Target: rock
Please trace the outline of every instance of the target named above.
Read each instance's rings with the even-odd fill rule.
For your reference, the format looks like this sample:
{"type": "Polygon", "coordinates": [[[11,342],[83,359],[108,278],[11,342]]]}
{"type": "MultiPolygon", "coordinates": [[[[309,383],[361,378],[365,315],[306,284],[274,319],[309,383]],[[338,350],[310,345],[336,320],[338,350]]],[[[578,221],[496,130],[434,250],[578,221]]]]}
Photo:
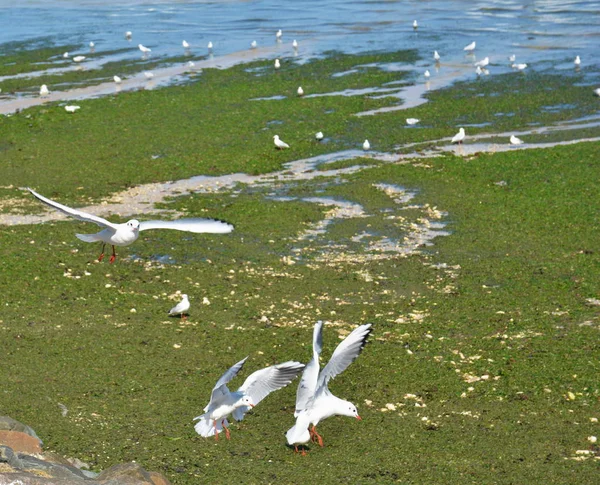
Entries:
{"type": "Polygon", "coordinates": [[[32,428],[17,421],[7,416],[0,416],[0,430],[13,431],[19,431],[27,434],[33,437],[38,439],[41,446],[42,442],[32,428]]]}
{"type": "Polygon", "coordinates": [[[24,432],[18,431],[14,431],[0,430],[0,444],[10,447],[13,451],[34,454],[38,454],[42,452],[41,445],[41,441],[36,437],[24,432]]]}
{"type": "Polygon", "coordinates": [[[103,485],[142,485],[146,484],[151,485],[170,485],[169,481],[159,473],[153,472],[149,473],[137,463],[126,463],[116,465],[102,472],[95,480],[103,485]]]}
{"type": "Polygon", "coordinates": [[[13,468],[22,468],[23,464],[15,454],[13,450],[9,447],[4,445],[0,445],[0,463],[5,463],[9,466],[13,468]]]}

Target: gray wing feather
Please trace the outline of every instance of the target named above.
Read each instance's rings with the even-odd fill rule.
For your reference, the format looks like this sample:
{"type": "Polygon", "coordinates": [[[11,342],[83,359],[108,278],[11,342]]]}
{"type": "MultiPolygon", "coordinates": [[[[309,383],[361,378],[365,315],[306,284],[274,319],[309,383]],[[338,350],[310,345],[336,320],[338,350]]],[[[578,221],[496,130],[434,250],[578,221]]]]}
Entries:
{"type": "Polygon", "coordinates": [[[142,231],[154,229],[166,229],[183,231],[195,233],[228,233],[234,230],[233,225],[219,220],[199,218],[186,218],[188,219],[183,219],[168,221],[153,220],[140,222],[139,231],[142,231]]]}
{"type": "Polygon", "coordinates": [[[219,401],[223,397],[230,393],[226,385],[228,382],[236,376],[243,366],[248,357],[247,357],[235,364],[226,371],[220,378],[215,385],[213,389],[211,394],[211,398],[209,403],[204,410],[207,411],[211,406],[219,401]]]}
{"type": "Polygon", "coordinates": [[[293,361],[283,363],[265,368],[255,372],[249,376],[243,384],[238,390],[251,398],[255,406],[270,393],[286,386],[303,370],[304,364],[293,361]]]}
{"type": "Polygon", "coordinates": [[[318,321],[315,325],[313,332],[313,356],[306,366],[303,372],[302,377],[298,386],[296,397],[295,418],[300,412],[306,408],[308,403],[313,396],[316,390],[320,367],[319,362],[319,358],[322,348],[322,333],[323,321],[318,321]]]}
{"type": "Polygon", "coordinates": [[[94,223],[102,227],[108,227],[116,229],[116,225],[100,217],[77,210],[51,200],[39,194],[30,188],[26,189],[35,197],[42,202],[55,209],[69,216],[81,221],[94,223]]]}

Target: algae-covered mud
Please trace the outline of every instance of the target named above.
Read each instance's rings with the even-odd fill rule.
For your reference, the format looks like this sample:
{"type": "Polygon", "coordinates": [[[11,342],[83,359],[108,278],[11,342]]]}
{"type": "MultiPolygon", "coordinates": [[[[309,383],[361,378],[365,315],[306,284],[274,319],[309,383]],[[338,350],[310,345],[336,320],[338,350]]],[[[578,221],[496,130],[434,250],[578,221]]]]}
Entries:
{"type": "MultiPolygon", "coordinates": [[[[600,318],[598,149],[600,116],[591,81],[597,68],[513,70],[509,67],[477,77],[468,58],[434,68],[429,86],[417,71],[425,61],[420,48],[296,55],[290,50],[275,71],[270,49],[246,59],[236,54],[197,56],[195,63],[210,62],[172,86],[117,91],[80,101],[77,113],[64,112],[65,100],[47,101],[4,117],[0,126],[0,193],[2,312],[0,319],[0,410],[34,427],[47,449],[85,461],[95,471],[129,460],[165,474],[174,483],[301,483],[317,479],[323,483],[573,483],[595,483],[600,451],[593,438],[600,432],[598,375],[600,318]],[[191,422],[208,402],[213,385],[226,369],[248,355],[246,370],[229,387],[235,390],[252,370],[288,360],[309,361],[313,324],[325,320],[323,364],[341,339],[358,324],[373,323],[372,339],[356,362],[329,385],[335,394],[356,403],[363,421],[335,416],[318,425],[326,446],[309,444],[308,456],[295,455],[283,435],[293,424],[296,382],[268,397],[231,428],[231,440],[200,438],[191,422]],[[93,233],[97,228],[48,211],[23,188],[28,186],[55,200],[113,220],[212,216],[236,225],[232,234],[191,234],[174,231],[144,232],[136,244],[119,249],[116,264],[95,261],[100,248],[76,239],[75,233],[93,233]],[[183,292],[191,297],[187,320],[166,316],[183,292]],[[468,133],[463,146],[449,144],[461,125],[468,133]],[[291,148],[277,151],[272,136],[279,135],[291,148]],[[523,145],[509,145],[511,133],[524,140],[523,145]],[[372,150],[360,148],[368,138],[372,150]]],[[[179,68],[186,60],[173,53],[155,71],[179,68]]],[[[149,60],[125,59],[119,70],[134,72],[149,60]]],[[[26,56],[45,59],[47,47],[32,46],[26,56]]]]}

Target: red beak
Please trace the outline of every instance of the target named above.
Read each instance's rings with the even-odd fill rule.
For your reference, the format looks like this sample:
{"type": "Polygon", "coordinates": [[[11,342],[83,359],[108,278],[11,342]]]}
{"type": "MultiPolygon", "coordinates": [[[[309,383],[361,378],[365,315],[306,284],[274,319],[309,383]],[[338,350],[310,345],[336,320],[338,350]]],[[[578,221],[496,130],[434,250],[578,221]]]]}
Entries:
{"type": "Polygon", "coordinates": [[[254,407],[256,406],[253,404],[249,404],[249,406],[253,408],[254,407]]]}
{"type": "Polygon", "coordinates": [[[362,420],[362,418],[358,415],[356,415],[356,419],[358,420],[362,420]]]}

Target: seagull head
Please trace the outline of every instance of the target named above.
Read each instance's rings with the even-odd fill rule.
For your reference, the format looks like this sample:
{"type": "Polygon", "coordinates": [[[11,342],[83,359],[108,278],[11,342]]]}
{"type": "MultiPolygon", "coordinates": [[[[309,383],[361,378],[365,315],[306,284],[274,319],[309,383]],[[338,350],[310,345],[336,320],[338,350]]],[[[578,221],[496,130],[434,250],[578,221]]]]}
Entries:
{"type": "Polygon", "coordinates": [[[239,405],[242,406],[247,406],[252,408],[256,405],[253,402],[252,398],[249,396],[243,396],[239,401],[239,405]]]}
{"type": "Polygon", "coordinates": [[[182,299],[186,300],[188,299],[188,295],[186,294],[182,294],[181,297],[182,295],[182,299]]]}
{"type": "Polygon", "coordinates": [[[342,409],[340,409],[340,414],[355,418],[359,420],[362,420],[359,415],[356,406],[350,402],[345,402],[342,409]]]}
{"type": "Polygon", "coordinates": [[[127,227],[131,228],[132,232],[137,232],[139,231],[140,223],[139,221],[134,219],[135,220],[130,220],[126,223],[127,227]]]}

